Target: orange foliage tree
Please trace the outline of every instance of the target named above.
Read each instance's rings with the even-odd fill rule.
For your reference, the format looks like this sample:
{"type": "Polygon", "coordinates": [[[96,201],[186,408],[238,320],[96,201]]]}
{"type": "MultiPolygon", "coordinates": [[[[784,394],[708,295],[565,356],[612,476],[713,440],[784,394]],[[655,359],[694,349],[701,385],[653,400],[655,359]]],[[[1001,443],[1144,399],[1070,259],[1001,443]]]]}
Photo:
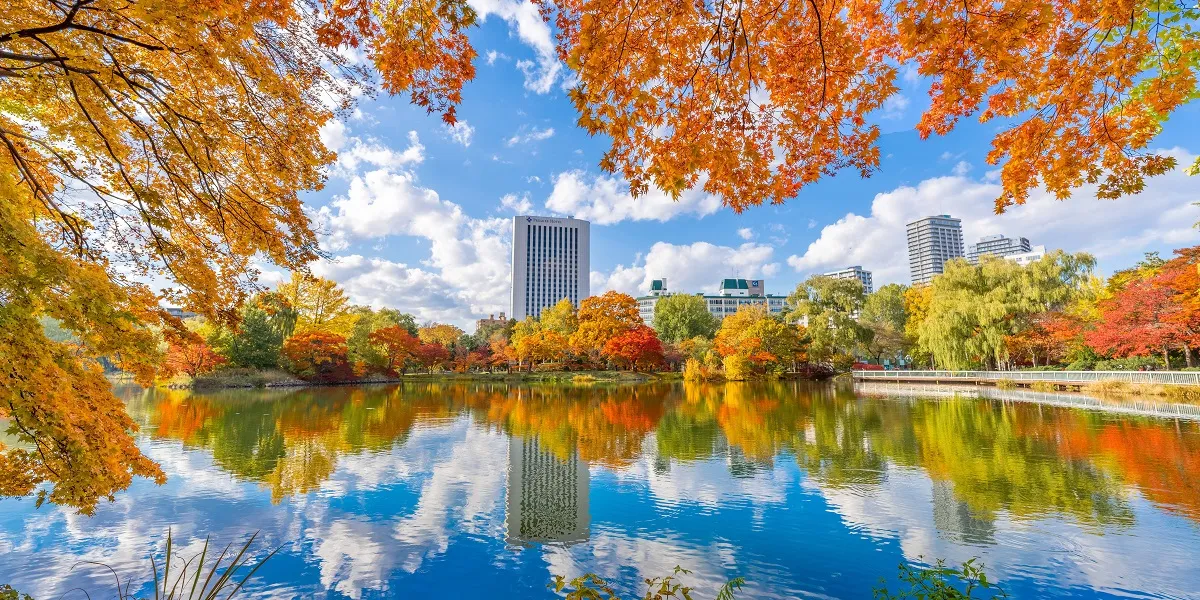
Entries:
{"type": "Polygon", "coordinates": [[[371,343],[382,348],[386,357],[385,372],[392,375],[405,372],[408,361],[415,358],[421,343],[419,339],[409,333],[403,326],[396,325],[379,329],[369,334],[368,339],[371,343]]]}
{"type": "Polygon", "coordinates": [[[664,352],[663,347],[654,330],[646,325],[638,325],[611,339],[604,345],[603,354],[615,363],[637,371],[639,366],[648,368],[662,363],[664,358],[664,352]]]}
{"type": "Polygon", "coordinates": [[[304,379],[323,381],[344,381],[352,378],[353,374],[348,357],[348,349],[345,338],[340,335],[316,331],[296,334],[283,343],[282,354],[289,371],[304,379]]]}
{"type": "Polygon", "coordinates": [[[635,196],[654,186],[675,195],[698,184],[737,210],[766,201],[781,203],[821,177],[847,167],[866,175],[879,166],[878,129],[867,116],[896,95],[899,69],[913,69],[929,83],[930,102],[917,127],[921,137],[947,133],[964,117],[1002,121],[987,161],[1002,165],[997,211],[1024,202],[1039,184],[1061,199],[1084,182],[1099,182],[1099,197],[1111,198],[1141,190],[1146,176],[1160,175],[1176,165],[1173,158],[1144,151],[1172,111],[1199,96],[1200,34],[1176,24],[1200,20],[1195,4],[1114,0],[1001,0],[984,4],[931,0],[741,0],[737,2],[660,3],[631,0],[538,0],[544,12],[556,17],[559,54],[580,78],[569,93],[585,130],[612,139],[600,167],[623,175],[635,196]]]}
{"type": "Polygon", "coordinates": [[[609,291],[600,296],[594,296],[584,299],[580,304],[578,312],[578,329],[570,336],[570,345],[583,352],[602,351],[609,340],[643,323],[639,313],[636,300],[629,295],[613,291],[609,291]]]}
{"type": "Polygon", "coordinates": [[[164,362],[166,370],[173,373],[184,373],[193,378],[201,374],[210,372],[220,365],[226,362],[227,358],[217,353],[204,340],[183,340],[170,343],[164,362]]]}

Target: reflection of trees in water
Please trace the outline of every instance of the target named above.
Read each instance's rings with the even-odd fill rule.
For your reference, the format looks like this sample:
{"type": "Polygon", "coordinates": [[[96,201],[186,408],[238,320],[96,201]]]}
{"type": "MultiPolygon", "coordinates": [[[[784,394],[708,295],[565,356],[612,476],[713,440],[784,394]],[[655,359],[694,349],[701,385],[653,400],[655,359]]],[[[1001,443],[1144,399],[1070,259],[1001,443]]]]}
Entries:
{"type": "Polygon", "coordinates": [[[176,391],[151,391],[129,398],[131,413],[155,437],[181,440],[185,445],[210,448],[217,465],[241,477],[268,485],[274,499],[315,489],[335,471],[340,455],[384,451],[405,442],[415,425],[436,425],[466,414],[479,426],[535,440],[539,448],[563,461],[576,460],[620,470],[651,453],[656,471],[667,472],[673,463],[722,459],[735,477],[752,477],[784,456],[793,459],[824,487],[877,486],[885,481],[888,464],[924,469],[935,482],[935,519],[953,535],[989,537],[989,524],[1001,510],[1019,520],[1063,513],[1086,525],[1128,525],[1133,519],[1125,490],[1131,484],[1151,500],[1200,521],[1200,425],[1130,417],[1114,421],[1094,412],[976,399],[942,401],[859,398],[849,388],[795,383],[700,385],[585,386],[513,386],[483,383],[427,384],[392,386],[194,394],[176,391]],[[653,446],[644,446],[653,432],[653,446]]]}

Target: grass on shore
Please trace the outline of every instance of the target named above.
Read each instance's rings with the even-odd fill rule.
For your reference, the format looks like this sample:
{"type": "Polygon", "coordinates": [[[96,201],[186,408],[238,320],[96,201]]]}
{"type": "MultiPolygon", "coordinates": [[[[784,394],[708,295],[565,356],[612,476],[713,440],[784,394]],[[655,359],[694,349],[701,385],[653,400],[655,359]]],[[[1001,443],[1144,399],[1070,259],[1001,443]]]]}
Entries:
{"type": "Polygon", "coordinates": [[[1172,401],[1179,402],[1200,403],[1200,386],[1190,385],[1173,385],[1130,383],[1114,380],[1103,380],[1083,386],[1082,391],[1086,393],[1101,396],[1144,396],[1165,398],[1172,401]]]}

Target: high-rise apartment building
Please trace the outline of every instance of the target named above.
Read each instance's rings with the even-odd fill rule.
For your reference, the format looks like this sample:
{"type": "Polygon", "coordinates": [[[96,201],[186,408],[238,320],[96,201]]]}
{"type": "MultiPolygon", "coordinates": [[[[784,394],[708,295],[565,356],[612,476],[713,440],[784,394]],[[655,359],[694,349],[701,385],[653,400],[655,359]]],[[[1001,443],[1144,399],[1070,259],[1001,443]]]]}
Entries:
{"type": "Polygon", "coordinates": [[[972,264],[977,264],[981,255],[991,255],[999,257],[1028,253],[1032,250],[1030,241],[1025,237],[1012,238],[1002,235],[991,235],[982,237],[977,243],[966,246],[966,258],[972,264]]]}
{"type": "Polygon", "coordinates": [[[913,284],[918,285],[929,283],[934,276],[942,273],[946,261],[964,256],[961,220],[947,215],[937,215],[923,218],[907,225],[907,241],[911,275],[913,284]]]}
{"type": "Polygon", "coordinates": [[[871,271],[864,270],[861,266],[855,266],[849,267],[836,271],[825,273],[824,276],[836,279],[855,279],[861,282],[865,294],[873,293],[873,276],[871,271]]]}
{"type": "Polygon", "coordinates": [[[542,311],[566,297],[576,306],[590,294],[590,223],[584,220],[530,216],[516,216],[513,222],[512,289],[511,318],[522,321],[526,316],[540,317],[542,311]]]}

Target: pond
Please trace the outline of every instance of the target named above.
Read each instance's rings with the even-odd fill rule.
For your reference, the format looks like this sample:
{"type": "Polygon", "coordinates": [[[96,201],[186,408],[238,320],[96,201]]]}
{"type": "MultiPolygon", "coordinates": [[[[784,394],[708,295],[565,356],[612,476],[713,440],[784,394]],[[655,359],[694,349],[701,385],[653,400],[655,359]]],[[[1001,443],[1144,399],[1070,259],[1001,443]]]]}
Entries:
{"type": "Polygon", "coordinates": [[[1022,393],[958,394],[946,390],[797,383],[698,385],[579,386],[415,383],[406,385],[198,393],[119,389],[140,427],[139,444],[170,476],[165,486],[141,479],[89,517],[27,499],[0,500],[0,583],[7,582],[39,599],[112,595],[112,573],[82,560],[103,563],[125,577],[148,582],[150,553],[161,556],[168,527],[182,556],[198,551],[206,535],[223,545],[260,531],[259,555],[279,547],[246,591],[249,597],[555,597],[546,587],[552,576],[598,572],[631,597],[643,578],[665,574],[678,564],[694,572],[686,579],[710,599],[722,582],[739,575],[748,581],[742,597],[869,598],[882,577],[894,581],[899,563],[978,558],[1015,598],[1197,598],[1200,588],[1200,420],[1188,413],[1145,416],[1118,406],[1076,407],[1078,396],[1022,393]]]}

